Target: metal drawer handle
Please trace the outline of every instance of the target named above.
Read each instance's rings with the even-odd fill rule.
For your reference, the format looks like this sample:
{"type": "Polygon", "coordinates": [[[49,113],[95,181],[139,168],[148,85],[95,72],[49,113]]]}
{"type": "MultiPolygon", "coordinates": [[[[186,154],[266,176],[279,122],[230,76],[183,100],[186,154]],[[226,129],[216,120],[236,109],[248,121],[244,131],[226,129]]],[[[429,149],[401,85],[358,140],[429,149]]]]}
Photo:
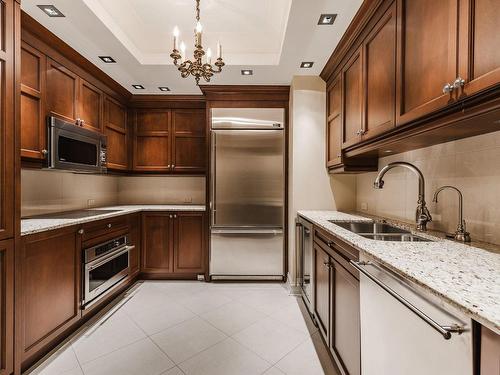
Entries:
{"type": "Polygon", "coordinates": [[[443,326],[438,323],[411,303],[398,294],[398,293],[388,286],[371,274],[361,267],[367,265],[372,265],[372,263],[366,262],[356,262],[351,260],[350,263],[351,265],[392,296],[396,299],[402,304],[414,313],[435,330],[441,334],[445,340],[448,340],[453,336],[450,334],[455,333],[460,334],[466,331],[465,327],[455,324],[448,326],[443,326]]]}
{"type": "Polygon", "coordinates": [[[99,267],[113,259],[117,258],[125,253],[129,252],[134,249],[135,249],[135,245],[127,245],[121,249],[119,249],[115,252],[110,254],[104,258],[102,259],[97,259],[96,263],[92,262],[86,265],[85,268],[89,271],[99,267]]]}
{"type": "Polygon", "coordinates": [[[323,262],[323,265],[328,268],[332,268],[332,266],[331,262],[327,261],[328,262],[323,262]]]}

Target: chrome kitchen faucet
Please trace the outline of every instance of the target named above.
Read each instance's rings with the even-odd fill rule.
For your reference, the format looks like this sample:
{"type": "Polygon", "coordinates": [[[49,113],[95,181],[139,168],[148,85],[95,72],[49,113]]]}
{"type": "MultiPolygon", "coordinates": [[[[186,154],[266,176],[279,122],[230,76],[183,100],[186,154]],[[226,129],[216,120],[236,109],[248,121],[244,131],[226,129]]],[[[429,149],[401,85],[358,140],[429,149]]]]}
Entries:
{"type": "Polygon", "coordinates": [[[443,186],[436,190],[433,200],[436,204],[438,201],[438,195],[442,190],[449,189],[455,190],[458,194],[459,200],[459,213],[458,224],[457,229],[454,235],[454,240],[462,242],[471,242],[470,233],[466,231],[466,224],[463,218],[463,196],[460,190],[453,186],[443,186]]]}
{"type": "Polygon", "coordinates": [[[398,167],[403,167],[409,169],[417,175],[419,183],[418,202],[417,200],[416,218],[417,230],[422,231],[426,231],[426,227],[427,223],[432,221],[431,215],[426,206],[425,197],[425,181],[422,172],[415,166],[409,163],[405,162],[393,162],[382,168],[374,182],[374,188],[378,189],[382,189],[384,185],[383,177],[389,170],[398,167]]]}

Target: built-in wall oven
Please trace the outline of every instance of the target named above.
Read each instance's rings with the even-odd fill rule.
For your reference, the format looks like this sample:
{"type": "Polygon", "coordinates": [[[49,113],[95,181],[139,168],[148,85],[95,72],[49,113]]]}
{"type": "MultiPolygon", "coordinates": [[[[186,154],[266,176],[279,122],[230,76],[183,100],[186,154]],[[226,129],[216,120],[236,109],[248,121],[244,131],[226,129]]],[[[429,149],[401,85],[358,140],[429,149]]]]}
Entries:
{"type": "Polygon", "coordinates": [[[129,275],[129,252],[135,247],[128,244],[127,236],[123,235],[114,239],[92,247],[83,250],[83,270],[82,274],[83,282],[83,304],[84,308],[104,297],[111,288],[129,275]]]}
{"type": "Polygon", "coordinates": [[[102,173],[106,171],[107,153],[106,149],[107,137],[99,133],[60,119],[52,116],[48,118],[48,143],[47,168],[52,169],[67,170],[79,172],[102,173]]]}
{"type": "Polygon", "coordinates": [[[313,315],[314,309],[314,282],[313,251],[313,224],[301,217],[299,215],[296,220],[296,243],[297,265],[297,282],[301,292],[304,301],[311,315],[313,315]]]}

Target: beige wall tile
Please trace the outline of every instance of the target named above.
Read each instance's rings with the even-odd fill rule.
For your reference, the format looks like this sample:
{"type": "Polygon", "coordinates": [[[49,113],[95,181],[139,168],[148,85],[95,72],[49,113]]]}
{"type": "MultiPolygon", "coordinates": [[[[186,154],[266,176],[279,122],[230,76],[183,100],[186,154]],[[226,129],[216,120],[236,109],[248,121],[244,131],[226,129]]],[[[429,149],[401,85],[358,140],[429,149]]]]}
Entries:
{"type": "MultiPolygon", "coordinates": [[[[429,228],[450,232],[455,232],[458,221],[458,198],[456,193],[451,191],[441,191],[437,205],[431,201],[437,188],[446,185],[456,186],[462,191],[464,198],[464,216],[473,239],[500,244],[500,200],[498,196],[500,189],[500,132],[488,134],[433,146],[383,158],[379,162],[379,169],[393,161],[405,161],[415,164],[422,172],[426,180],[426,201],[434,220],[429,224],[429,228]]],[[[414,222],[418,190],[417,180],[414,174],[401,168],[387,173],[383,191],[371,188],[377,173],[367,173],[356,176],[356,207],[358,211],[414,222]],[[361,208],[367,204],[367,211],[361,208]]]]}

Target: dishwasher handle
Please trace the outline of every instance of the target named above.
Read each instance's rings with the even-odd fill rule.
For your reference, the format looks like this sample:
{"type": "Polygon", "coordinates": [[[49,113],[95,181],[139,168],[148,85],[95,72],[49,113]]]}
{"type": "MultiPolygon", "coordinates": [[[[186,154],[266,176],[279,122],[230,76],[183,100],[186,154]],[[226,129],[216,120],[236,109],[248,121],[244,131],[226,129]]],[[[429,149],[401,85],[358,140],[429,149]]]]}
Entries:
{"type": "Polygon", "coordinates": [[[465,327],[457,324],[453,324],[448,326],[442,326],[410,302],[405,299],[394,290],[388,286],[364,269],[363,266],[370,265],[374,265],[369,262],[359,262],[350,260],[350,264],[360,272],[392,296],[407,308],[419,317],[431,327],[442,335],[445,340],[449,340],[452,336],[452,333],[460,334],[466,331],[465,327]]]}

